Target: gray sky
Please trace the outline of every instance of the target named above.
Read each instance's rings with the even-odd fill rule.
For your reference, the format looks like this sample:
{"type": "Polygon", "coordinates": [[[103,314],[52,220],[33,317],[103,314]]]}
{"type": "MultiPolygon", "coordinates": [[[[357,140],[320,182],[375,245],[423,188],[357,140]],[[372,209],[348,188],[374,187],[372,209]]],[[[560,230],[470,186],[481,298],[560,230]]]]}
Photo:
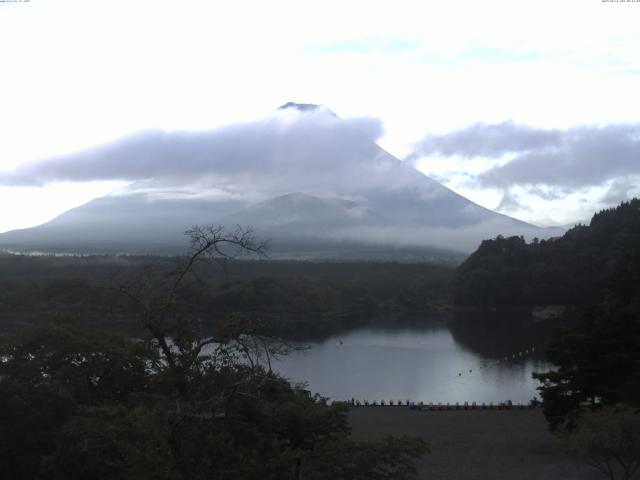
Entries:
{"type": "Polygon", "coordinates": [[[407,158],[417,163],[441,161],[445,169],[439,176],[458,179],[461,188],[490,189],[503,192],[497,210],[504,212],[529,212],[529,216],[534,216],[532,200],[568,209],[567,198],[579,196],[593,205],[610,205],[640,195],[640,123],[590,125],[559,129],[534,128],[509,122],[496,124],[476,124],[441,135],[429,135],[416,144],[414,153],[407,158]],[[455,158],[455,167],[449,160],[455,158]]]}
{"type": "Polygon", "coordinates": [[[26,3],[0,3],[0,64],[4,66],[0,82],[0,231],[41,223],[71,207],[162,170],[162,162],[137,162],[135,168],[99,159],[105,148],[93,146],[121,137],[148,140],[154,149],[153,139],[195,129],[190,138],[231,148],[234,135],[271,134],[273,109],[289,100],[324,104],[347,121],[345,130],[329,132],[344,139],[343,152],[358,146],[363,138],[373,139],[397,157],[410,159],[419,169],[480,204],[538,224],[564,224],[588,218],[593,211],[638,193],[640,101],[637,88],[640,77],[640,3],[618,3],[584,0],[521,2],[491,0],[448,2],[306,2],[105,1],[32,0],[26,3]],[[73,164],[73,152],[91,147],[92,166],[73,164]]]}
{"type": "Polygon", "coordinates": [[[160,189],[168,187],[179,191],[180,186],[191,193],[218,186],[235,196],[245,192],[244,197],[267,198],[300,190],[327,195],[356,195],[359,190],[392,185],[403,180],[399,175],[387,175],[381,153],[376,150],[375,143],[383,134],[381,121],[366,117],[341,119],[322,107],[313,111],[302,113],[294,109],[275,112],[261,120],[233,124],[210,130],[165,132],[159,129],[134,133],[112,142],[76,152],[23,163],[10,171],[0,174],[0,185],[11,187],[40,187],[56,182],[142,182],[145,187],[151,184],[160,189]]]}

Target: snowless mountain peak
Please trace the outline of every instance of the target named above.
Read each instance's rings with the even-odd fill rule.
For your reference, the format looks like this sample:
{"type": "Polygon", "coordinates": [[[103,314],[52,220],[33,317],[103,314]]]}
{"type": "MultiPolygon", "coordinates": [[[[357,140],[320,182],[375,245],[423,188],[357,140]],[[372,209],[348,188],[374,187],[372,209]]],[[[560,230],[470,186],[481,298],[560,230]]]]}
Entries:
{"type": "Polygon", "coordinates": [[[319,111],[323,111],[328,113],[337,118],[337,115],[329,109],[323,105],[317,104],[305,103],[288,102],[278,108],[279,111],[284,110],[296,110],[302,113],[305,113],[319,111]]]}
{"type": "Polygon", "coordinates": [[[283,105],[278,108],[278,110],[292,109],[296,109],[300,111],[310,111],[315,110],[319,108],[325,108],[324,106],[316,104],[304,103],[298,103],[290,101],[283,105]]]}

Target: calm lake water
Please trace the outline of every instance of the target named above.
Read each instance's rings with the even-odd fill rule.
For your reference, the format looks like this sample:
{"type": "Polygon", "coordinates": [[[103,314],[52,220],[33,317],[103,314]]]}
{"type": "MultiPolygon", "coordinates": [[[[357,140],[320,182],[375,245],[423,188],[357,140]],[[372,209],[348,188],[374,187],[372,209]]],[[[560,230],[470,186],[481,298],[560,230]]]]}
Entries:
{"type": "Polygon", "coordinates": [[[293,382],[307,382],[310,390],[332,399],[389,400],[436,402],[498,402],[508,400],[515,402],[526,402],[537,395],[538,382],[532,378],[533,371],[545,371],[553,367],[540,354],[544,350],[543,337],[538,328],[511,323],[509,329],[497,324],[467,327],[442,325],[424,328],[396,328],[392,329],[362,328],[336,335],[319,342],[309,342],[310,350],[294,353],[275,362],[273,368],[293,382]]]}

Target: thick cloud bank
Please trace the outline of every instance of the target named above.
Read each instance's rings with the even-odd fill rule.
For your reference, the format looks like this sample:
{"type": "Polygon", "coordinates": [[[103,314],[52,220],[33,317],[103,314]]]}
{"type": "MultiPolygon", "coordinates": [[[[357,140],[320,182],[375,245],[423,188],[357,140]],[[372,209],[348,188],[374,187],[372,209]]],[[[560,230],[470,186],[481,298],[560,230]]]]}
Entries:
{"type": "Polygon", "coordinates": [[[508,155],[512,157],[509,161],[494,166],[478,175],[475,180],[482,186],[507,188],[516,185],[525,186],[544,185],[563,188],[578,188],[599,185],[616,179],[640,174],[640,125],[621,124],[602,126],[583,126],[564,130],[538,129],[509,122],[498,124],[478,124],[440,136],[427,136],[418,144],[413,157],[449,156],[499,158],[508,155]]]}
{"type": "Polygon", "coordinates": [[[371,160],[374,143],[383,133],[381,122],[370,118],[339,119],[325,109],[319,108],[312,112],[280,111],[267,119],[228,126],[211,131],[177,132],[147,131],[131,135],[111,143],[75,153],[26,164],[11,172],[0,172],[0,185],[39,185],[56,181],[124,180],[134,181],[151,180],[167,185],[180,185],[208,180],[217,185],[233,184],[236,188],[267,189],[279,183],[285,183],[288,191],[303,188],[310,183],[318,186],[337,179],[347,183],[357,181],[363,162],[371,160]]]}
{"type": "MultiPolygon", "coordinates": [[[[18,232],[7,237],[17,244],[47,247],[36,242],[55,242],[61,248],[73,244],[104,246],[143,244],[150,238],[180,243],[179,233],[194,224],[254,225],[258,234],[282,245],[296,243],[296,248],[343,248],[340,243],[394,247],[436,247],[449,250],[470,251],[483,239],[500,234],[544,235],[537,228],[476,205],[384,151],[375,142],[383,134],[381,122],[370,118],[340,119],[325,108],[311,106],[282,109],[266,119],[200,132],[142,132],[92,149],[26,164],[11,172],[0,173],[0,185],[39,185],[58,181],[127,180],[133,183],[119,192],[95,200],[65,213],[43,226],[46,235],[36,232],[18,232]]],[[[496,149],[531,148],[541,142],[550,142],[546,133],[525,132],[527,137],[517,141],[505,140],[496,149]]],[[[454,150],[455,142],[432,139],[430,148],[444,153],[454,150]]],[[[464,148],[471,154],[479,148],[486,153],[489,149],[467,135],[464,148]]],[[[492,133],[498,139],[500,131],[492,133]]]]}

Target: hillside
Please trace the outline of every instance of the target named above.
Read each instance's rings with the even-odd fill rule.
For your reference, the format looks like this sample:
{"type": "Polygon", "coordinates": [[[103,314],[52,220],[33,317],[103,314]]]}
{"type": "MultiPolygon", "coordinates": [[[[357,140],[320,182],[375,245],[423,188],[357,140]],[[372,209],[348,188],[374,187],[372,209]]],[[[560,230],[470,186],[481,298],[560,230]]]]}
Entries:
{"type": "Polygon", "coordinates": [[[639,265],[640,253],[640,199],[633,199],[618,206],[595,214],[588,226],[580,225],[569,230],[562,237],[548,240],[534,240],[528,244],[522,237],[509,237],[499,236],[492,240],[483,241],[477,250],[457,268],[455,283],[455,304],[460,305],[506,306],[561,305],[580,305],[597,303],[603,300],[609,287],[615,282],[617,291],[621,288],[620,283],[630,282],[627,288],[640,285],[632,280],[634,268],[639,265]]]}
{"type": "Polygon", "coordinates": [[[451,252],[468,253],[483,239],[502,234],[546,237],[550,232],[481,207],[389,154],[374,142],[379,129],[368,119],[341,119],[321,105],[289,104],[265,120],[206,131],[174,132],[141,132],[86,150],[46,160],[52,170],[87,174],[95,170],[136,180],[124,188],[65,212],[43,225],[0,234],[0,248],[22,251],[53,251],[95,253],[175,253],[183,251],[182,232],[196,224],[252,225],[260,238],[273,240],[271,253],[277,258],[424,259],[451,257],[451,252]]]}

